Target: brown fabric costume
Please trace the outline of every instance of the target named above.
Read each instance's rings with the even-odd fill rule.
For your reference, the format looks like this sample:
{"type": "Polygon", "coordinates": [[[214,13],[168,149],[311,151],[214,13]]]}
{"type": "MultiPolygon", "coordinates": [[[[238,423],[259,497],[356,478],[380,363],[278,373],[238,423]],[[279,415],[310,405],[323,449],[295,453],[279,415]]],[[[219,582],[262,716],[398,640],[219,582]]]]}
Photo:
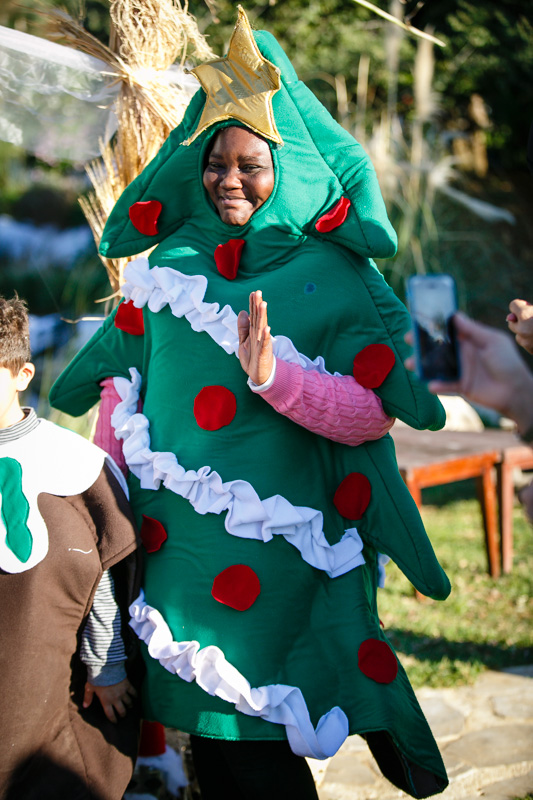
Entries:
{"type": "MultiPolygon", "coordinates": [[[[80,635],[103,571],[112,567],[118,605],[124,616],[123,632],[128,653],[133,655],[133,635],[126,624],[128,603],[138,594],[140,575],[135,527],[127,501],[116,479],[105,464],[100,475],[90,488],[78,495],[64,497],[43,493],[38,496],[38,506],[49,533],[49,551],[45,558],[33,568],[18,574],[0,573],[0,718],[2,722],[0,741],[0,799],[8,800],[121,800],[131,776],[138,746],[139,708],[130,709],[126,717],[115,724],[108,721],[96,696],[86,711],[81,706],[87,670],[79,658],[80,635]]],[[[129,679],[138,687],[140,670],[137,659],[131,656],[127,666],[129,679]]]]}

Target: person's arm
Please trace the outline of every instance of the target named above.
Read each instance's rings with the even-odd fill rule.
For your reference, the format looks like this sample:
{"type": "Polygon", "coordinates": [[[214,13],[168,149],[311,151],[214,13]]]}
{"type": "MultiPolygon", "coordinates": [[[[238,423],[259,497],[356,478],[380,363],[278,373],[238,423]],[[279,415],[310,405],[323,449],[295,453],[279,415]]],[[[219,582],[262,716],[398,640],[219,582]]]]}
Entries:
{"type": "Polygon", "coordinates": [[[514,299],[509,305],[510,313],[505,317],[510,330],[515,334],[516,342],[528,352],[533,355],[533,305],[526,301],[521,299],[514,299]]]}
{"type": "Polygon", "coordinates": [[[130,368],[135,368],[143,375],[144,336],[130,333],[116,326],[117,310],[121,308],[121,303],[106,319],[87,344],[83,347],[66,367],[52,386],[49,397],[51,406],[74,416],[79,416],[89,410],[100,400],[101,388],[100,383],[110,376],[131,379],[130,368]]]}
{"type": "MultiPolygon", "coordinates": [[[[516,422],[519,434],[525,434],[533,428],[533,375],[528,369],[511,337],[505,333],[489,326],[476,322],[459,312],[454,316],[454,320],[460,345],[461,379],[454,383],[433,381],[428,384],[429,390],[436,394],[462,394],[467,400],[492,408],[516,422]]],[[[406,360],[407,368],[414,368],[413,358],[406,360]]]]}
{"type": "MultiPolygon", "coordinates": [[[[469,400],[494,409],[517,424],[517,432],[529,442],[533,442],[533,375],[525,365],[514,342],[506,333],[474,321],[458,312],[453,318],[460,343],[461,376],[459,381],[452,383],[430,382],[427,387],[436,394],[460,394],[469,400]]],[[[529,519],[533,523],[533,482],[520,492],[520,498],[529,519]]],[[[409,357],[405,363],[407,368],[414,369],[414,357],[409,357]]],[[[412,342],[412,333],[405,338],[412,342]]]]}
{"type": "Polygon", "coordinates": [[[394,419],[385,414],[380,400],[374,392],[359,385],[353,376],[335,376],[306,370],[297,364],[290,364],[280,359],[275,361],[273,381],[264,389],[249,382],[252,390],[258,393],[278,412],[311,431],[337,442],[353,446],[383,437],[394,424],[394,419]]]}
{"type": "Polygon", "coordinates": [[[261,291],[250,294],[250,311],[239,314],[239,357],[244,370],[249,376],[249,386],[257,392],[277,411],[312,432],[341,443],[355,446],[367,441],[381,438],[392,427],[394,420],[385,414],[380,400],[374,392],[359,385],[353,376],[337,376],[306,370],[297,364],[290,364],[274,358],[270,331],[267,322],[267,305],[262,299],[261,291]]]}
{"type": "Polygon", "coordinates": [[[105,571],[96,590],[92,606],[82,636],[80,657],[87,667],[87,680],[84,693],[83,708],[89,707],[96,693],[108,719],[114,723],[117,719],[116,714],[124,717],[136,694],[126,675],[125,665],[126,655],[121,632],[121,616],[114,594],[114,584],[110,571],[105,571]]]}
{"type": "Polygon", "coordinates": [[[111,425],[111,417],[114,410],[120,401],[120,397],[114,385],[114,381],[112,377],[108,377],[99,384],[102,388],[100,396],[100,402],[93,440],[95,444],[109,454],[113,459],[124,475],[127,476],[128,470],[124,457],[122,447],[122,442],[115,437],[114,431],[111,425]]]}

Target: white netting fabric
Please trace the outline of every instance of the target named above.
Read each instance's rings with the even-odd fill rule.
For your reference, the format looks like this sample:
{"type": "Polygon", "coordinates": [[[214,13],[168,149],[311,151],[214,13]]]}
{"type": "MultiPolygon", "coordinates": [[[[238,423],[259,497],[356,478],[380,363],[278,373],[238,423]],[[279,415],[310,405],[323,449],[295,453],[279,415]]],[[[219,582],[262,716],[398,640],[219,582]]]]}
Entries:
{"type": "MultiPolygon", "coordinates": [[[[66,160],[78,163],[84,163],[100,156],[100,142],[109,140],[117,128],[117,123],[113,110],[121,85],[105,62],[75,49],[15,30],[0,26],[0,139],[20,146],[47,161],[66,160]]],[[[158,75],[158,80],[180,88],[189,98],[196,91],[199,82],[177,65],[172,65],[166,72],[158,75]]],[[[147,79],[147,75],[139,74],[139,80],[147,79]]]]}
{"type": "Polygon", "coordinates": [[[82,163],[99,156],[99,139],[108,140],[117,126],[111,109],[120,89],[118,84],[112,85],[113,79],[105,62],[70,48],[15,30],[0,26],[0,94],[1,98],[0,139],[22,147],[47,160],[63,159],[82,163]]]}

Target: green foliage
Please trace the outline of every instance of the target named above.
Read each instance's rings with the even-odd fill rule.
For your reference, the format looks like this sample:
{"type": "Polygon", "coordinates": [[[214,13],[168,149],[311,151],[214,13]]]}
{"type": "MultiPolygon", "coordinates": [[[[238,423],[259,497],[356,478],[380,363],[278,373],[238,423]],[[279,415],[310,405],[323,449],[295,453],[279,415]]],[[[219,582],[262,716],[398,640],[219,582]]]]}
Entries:
{"type": "Polygon", "coordinates": [[[60,9],[65,11],[74,18],[81,20],[88,31],[105,43],[109,40],[110,21],[109,14],[109,0],[59,0],[25,0],[20,4],[8,0],[7,8],[0,10],[0,24],[9,27],[15,27],[23,31],[36,35],[42,35],[44,22],[41,12],[51,9],[60,9]]]}
{"type": "MultiPolygon", "coordinates": [[[[376,114],[384,107],[387,97],[388,76],[383,34],[388,24],[368,10],[356,5],[352,0],[314,0],[310,2],[293,0],[289,2],[265,2],[246,5],[246,9],[253,27],[270,31],[277,39],[286,52],[301,79],[305,81],[335,116],[337,99],[331,83],[335,75],[342,75],[346,82],[351,108],[354,112],[359,61],[362,53],[371,57],[371,103],[376,114]]],[[[221,54],[225,52],[235,23],[235,4],[222,0],[215,4],[218,23],[214,23],[202,0],[193,1],[189,5],[191,11],[199,19],[213,49],[221,54]]],[[[409,68],[415,46],[406,38],[402,45],[404,58],[401,65],[401,82],[408,84],[412,81],[409,68]]]]}
{"type": "MultiPolygon", "coordinates": [[[[472,93],[480,94],[490,108],[492,127],[487,133],[489,145],[501,166],[523,165],[533,102],[533,84],[530,78],[530,65],[533,61],[533,25],[523,2],[519,0],[489,0],[481,4],[473,0],[402,0],[402,13],[415,27],[432,29],[448,46],[436,49],[436,75],[434,88],[442,97],[441,126],[463,130],[469,129],[468,104],[472,93]]],[[[271,31],[279,40],[300,75],[330,109],[335,110],[335,95],[331,82],[332,76],[341,75],[345,78],[349,103],[354,104],[360,56],[364,54],[370,57],[369,107],[375,119],[385,107],[390,80],[384,41],[392,25],[351,0],[261,0],[244,5],[253,25],[271,31]]],[[[190,0],[189,9],[197,18],[216,53],[224,54],[236,19],[236,4],[227,0],[190,0]]],[[[102,0],[38,0],[46,7],[63,7],[75,17],[81,18],[88,29],[104,43],[109,39],[109,1],[102,0]]],[[[402,40],[398,75],[397,112],[408,117],[412,106],[412,69],[416,40],[407,34],[402,40]]],[[[37,0],[25,0],[26,13],[15,6],[0,14],[0,24],[19,27],[34,33],[39,31],[39,15],[32,12],[37,0]]],[[[388,11],[390,0],[378,0],[377,5],[388,11]]]]}
{"type": "Polygon", "coordinates": [[[531,206],[525,197],[523,207],[518,201],[518,195],[510,199],[508,190],[503,192],[500,183],[487,181],[485,193],[480,189],[479,182],[463,182],[464,189],[473,197],[479,196],[501,207],[509,207],[518,216],[515,226],[503,221],[490,223],[480,219],[471,211],[439,192],[433,196],[424,193],[424,182],[417,202],[409,204],[409,198],[404,195],[408,183],[388,203],[389,216],[399,235],[400,244],[398,255],[392,260],[379,262],[380,269],[397,294],[404,299],[406,277],[417,271],[417,263],[413,255],[413,247],[417,248],[426,272],[443,272],[453,275],[457,283],[459,304],[461,309],[480,321],[506,329],[505,318],[510,300],[516,297],[529,297],[531,293],[530,265],[533,254],[533,235],[527,217],[531,206]]]}
{"type": "Polygon", "coordinates": [[[468,103],[473,92],[481,95],[490,108],[492,127],[488,132],[488,142],[497,165],[524,167],[528,129],[532,121],[533,91],[529,66],[533,61],[533,25],[524,3],[517,0],[501,0],[478,3],[473,0],[440,0],[439,2],[425,3],[411,21],[422,28],[427,24],[433,25],[441,38],[447,42],[447,49],[436,52],[437,62],[435,88],[442,96],[448,126],[468,124],[468,103]]]}
{"type": "Polygon", "coordinates": [[[19,264],[0,259],[0,294],[4,296],[12,296],[15,291],[27,302],[31,314],[42,315],[59,312],[70,319],[89,314],[104,314],[103,306],[96,303],[111,292],[105,271],[95,251],[80,259],[68,270],[51,266],[46,268],[29,269],[19,264]]]}
{"type": "MultiPolygon", "coordinates": [[[[388,564],[386,586],[378,595],[379,612],[387,635],[393,643],[414,686],[448,686],[470,684],[483,670],[530,664],[533,658],[531,627],[533,613],[531,531],[519,506],[514,509],[515,554],[512,573],[496,580],[487,575],[487,564],[479,505],[473,497],[473,487],[463,483],[463,499],[454,499],[443,504],[422,506],[422,516],[436,552],[452,583],[452,592],[447,601],[417,600],[412,587],[395,565],[388,564]]],[[[425,501],[436,503],[441,492],[437,489],[424,492],[425,501]]]]}
{"type": "MultiPolygon", "coordinates": [[[[446,44],[446,48],[436,48],[436,71],[434,88],[442,97],[440,123],[442,127],[464,131],[472,126],[468,111],[471,94],[476,93],[482,96],[490,110],[492,127],[487,133],[488,143],[498,164],[505,166],[523,166],[533,103],[533,84],[530,79],[530,65],[533,61],[533,25],[523,3],[513,0],[488,1],[480,4],[472,0],[436,0],[420,3],[416,0],[407,0],[402,5],[403,12],[415,27],[432,29],[446,44]]],[[[245,5],[254,26],[269,30],[277,37],[300,75],[330,109],[335,105],[330,82],[325,77],[341,74],[345,77],[350,103],[355,96],[359,60],[362,54],[370,56],[370,79],[369,106],[375,119],[385,106],[390,78],[383,39],[393,26],[352,0],[323,0],[279,2],[265,1],[245,5]]],[[[214,3],[218,22],[214,22],[205,3],[200,0],[191,0],[190,11],[196,15],[216,52],[225,53],[235,20],[235,4],[225,0],[214,3]]],[[[404,36],[401,47],[398,80],[397,112],[409,116],[412,106],[413,64],[416,41],[414,37],[404,36]]],[[[390,3],[382,0],[376,4],[387,11],[390,3]]]]}

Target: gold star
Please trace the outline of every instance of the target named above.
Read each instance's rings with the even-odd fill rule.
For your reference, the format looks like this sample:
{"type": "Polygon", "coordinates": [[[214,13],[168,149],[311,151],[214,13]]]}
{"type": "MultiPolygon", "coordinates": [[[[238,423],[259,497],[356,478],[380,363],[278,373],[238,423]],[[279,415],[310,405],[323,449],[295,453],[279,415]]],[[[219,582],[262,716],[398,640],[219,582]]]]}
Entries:
{"type": "Polygon", "coordinates": [[[188,145],[210,126],[219,121],[234,118],[244,123],[258,134],[280,144],[284,143],[277,129],[272,108],[272,96],[281,86],[279,69],[261,55],[253,36],[249,22],[243,9],[239,5],[237,23],[231,38],[227,57],[210,61],[191,70],[196,75],[207,95],[206,101],[198,127],[191,137],[183,143],[188,145]]]}

